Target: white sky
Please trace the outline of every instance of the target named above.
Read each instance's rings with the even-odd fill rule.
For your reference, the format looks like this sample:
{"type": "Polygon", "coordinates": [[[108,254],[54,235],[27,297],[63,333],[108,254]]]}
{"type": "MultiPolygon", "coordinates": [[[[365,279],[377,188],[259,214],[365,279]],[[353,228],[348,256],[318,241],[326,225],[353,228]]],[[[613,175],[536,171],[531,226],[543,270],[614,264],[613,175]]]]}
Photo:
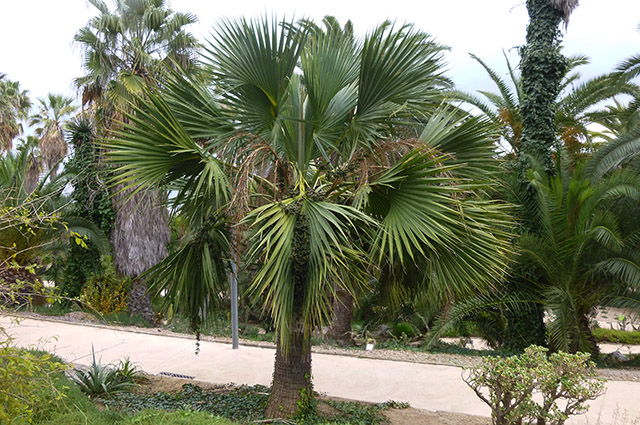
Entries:
{"type": "MultiPolygon", "coordinates": [[[[421,29],[430,33],[440,42],[453,48],[448,55],[448,74],[462,90],[493,89],[491,82],[480,66],[468,57],[469,52],[476,54],[502,74],[506,73],[502,51],[524,44],[528,18],[524,0],[426,0],[346,1],[324,0],[311,2],[284,0],[273,0],[269,2],[246,0],[215,1],[207,0],[174,0],[169,3],[174,10],[196,14],[200,22],[190,30],[201,39],[205,38],[220,17],[251,16],[275,13],[280,17],[308,17],[319,20],[326,15],[336,16],[342,23],[349,19],[354,23],[356,32],[363,34],[385,19],[414,23],[421,29]]],[[[73,36],[97,11],[84,0],[0,0],[0,73],[8,74],[9,79],[20,81],[22,88],[30,91],[33,100],[50,92],[76,96],[71,80],[82,75],[80,49],[72,44],[73,36]]],[[[640,0],[584,0],[574,13],[564,38],[564,54],[583,53],[591,57],[592,64],[581,69],[584,76],[593,76],[610,70],[623,59],[640,52],[640,33],[636,30],[640,22],[640,0]]],[[[518,62],[517,53],[512,50],[509,55],[514,65],[518,62]]]]}

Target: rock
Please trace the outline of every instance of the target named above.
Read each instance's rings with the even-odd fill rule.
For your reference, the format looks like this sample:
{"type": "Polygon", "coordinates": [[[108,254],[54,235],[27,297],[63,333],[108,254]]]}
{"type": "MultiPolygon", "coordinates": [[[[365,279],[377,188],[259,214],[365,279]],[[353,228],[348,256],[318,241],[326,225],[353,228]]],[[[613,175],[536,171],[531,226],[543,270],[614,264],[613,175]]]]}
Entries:
{"type": "Polygon", "coordinates": [[[608,355],[607,357],[619,362],[625,362],[629,361],[629,358],[618,350],[616,350],[608,355]]]}
{"type": "Polygon", "coordinates": [[[386,325],[380,325],[377,329],[372,332],[371,333],[371,337],[372,337],[378,340],[383,340],[388,338],[392,336],[392,328],[386,325]]]}
{"type": "Polygon", "coordinates": [[[98,322],[98,320],[92,315],[88,313],[79,311],[75,311],[77,312],[71,312],[64,315],[63,317],[65,320],[81,322],[98,322]]]}

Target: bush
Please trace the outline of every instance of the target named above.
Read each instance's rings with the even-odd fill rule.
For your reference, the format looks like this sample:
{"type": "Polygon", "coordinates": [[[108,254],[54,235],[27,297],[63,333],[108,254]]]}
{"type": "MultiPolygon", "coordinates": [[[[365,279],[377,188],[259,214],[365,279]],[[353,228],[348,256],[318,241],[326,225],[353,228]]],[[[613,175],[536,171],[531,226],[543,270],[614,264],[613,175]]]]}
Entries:
{"type": "Polygon", "coordinates": [[[35,412],[45,406],[55,403],[60,400],[62,396],[52,384],[52,375],[64,370],[65,366],[60,362],[52,359],[50,355],[14,348],[9,345],[9,340],[5,339],[0,345],[0,423],[10,423],[10,421],[30,423],[35,412]]]}
{"type": "Polygon", "coordinates": [[[411,339],[418,333],[417,328],[413,325],[407,322],[399,322],[394,324],[393,328],[393,335],[398,338],[404,338],[402,337],[411,339]]]}
{"type": "Polygon", "coordinates": [[[503,358],[495,357],[485,358],[480,366],[468,369],[469,374],[462,378],[474,391],[480,399],[491,407],[493,423],[497,425],[526,424],[563,424],[570,415],[584,413],[588,408],[584,403],[597,397],[603,392],[603,381],[596,378],[595,364],[589,360],[589,354],[583,353],[572,354],[562,353],[554,353],[547,357],[547,349],[536,346],[529,346],[522,355],[503,358]],[[533,393],[539,393],[540,397],[533,398],[533,393]]]}
{"type": "Polygon", "coordinates": [[[128,279],[121,279],[116,277],[110,257],[107,257],[103,262],[103,273],[99,275],[92,275],[85,285],[81,298],[82,302],[93,311],[103,314],[107,314],[116,313],[127,310],[127,301],[129,296],[130,282],[128,279]]]}
{"type": "Polygon", "coordinates": [[[612,329],[599,328],[595,328],[592,332],[598,343],[599,342],[608,342],[626,344],[640,344],[640,331],[627,331],[612,329]]]}
{"type": "Polygon", "coordinates": [[[70,243],[64,274],[64,279],[61,284],[60,289],[63,296],[70,298],[76,298],[82,294],[83,289],[93,274],[101,274],[101,269],[100,254],[96,246],[92,242],[87,241],[84,247],[75,243],[70,243]]]}

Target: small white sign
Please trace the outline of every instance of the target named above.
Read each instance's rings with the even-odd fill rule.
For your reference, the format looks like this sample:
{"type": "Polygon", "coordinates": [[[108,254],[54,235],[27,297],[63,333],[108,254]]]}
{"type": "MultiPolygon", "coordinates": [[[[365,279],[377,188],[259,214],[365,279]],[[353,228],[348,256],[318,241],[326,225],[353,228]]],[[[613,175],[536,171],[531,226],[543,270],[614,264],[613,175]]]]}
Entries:
{"type": "Polygon", "coordinates": [[[374,344],[372,343],[368,343],[367,342],[365,350],[366,349],[368,351],[373,351],[374,347],[374,344]]]}

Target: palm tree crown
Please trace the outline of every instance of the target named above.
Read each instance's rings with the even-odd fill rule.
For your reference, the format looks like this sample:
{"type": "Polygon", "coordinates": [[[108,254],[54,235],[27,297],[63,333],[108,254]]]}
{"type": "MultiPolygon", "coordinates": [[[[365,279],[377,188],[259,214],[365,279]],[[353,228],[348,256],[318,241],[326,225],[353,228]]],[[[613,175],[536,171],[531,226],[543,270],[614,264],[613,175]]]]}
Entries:
{"type": "Polygon", "coordinates": [[[11,150],[13,139],[21,134],[23,130],[21,121],[27,118],[31,105],[28,95],[28,91],[20,89],[20,84],[6,79],[6,75],[0,72],[0,151],[7,150],[11,150]]]}
{"type": "Polygon", "coordinates": [[[100,12],[88,24],[77,32],[74,39],[83,49],[86,75],[75,80],[76,87],[83,89],[83,104],[99,100],[106,95],[113,101],[126,96],[129,92],[140,90],[145,79],[153,76],[161,62],[170,63],[174,61],[184,67],[192,65],[192,57],[197,41],[184,27],[197,21],[193,14],[175,12],[168,8],[164,0],[113,0],[115,8],[112,12],[103,0],[88,0],[100,12]]]}
{"type": "Polygon", "coordinates": [[[39,146],[45,168],[51,170],[52,179],[56,174],[59,161],[67,154],[68,148],[64,138],[63,126],[65,119],[67,119],[77,110],[77,106],[73,105],[73,98],[49,93],[46,99],[38,99],[37,112],[30,116],[29,123],[32,126],[39,126],[35,129],[35,133],[39,138],[39,146]]]}

